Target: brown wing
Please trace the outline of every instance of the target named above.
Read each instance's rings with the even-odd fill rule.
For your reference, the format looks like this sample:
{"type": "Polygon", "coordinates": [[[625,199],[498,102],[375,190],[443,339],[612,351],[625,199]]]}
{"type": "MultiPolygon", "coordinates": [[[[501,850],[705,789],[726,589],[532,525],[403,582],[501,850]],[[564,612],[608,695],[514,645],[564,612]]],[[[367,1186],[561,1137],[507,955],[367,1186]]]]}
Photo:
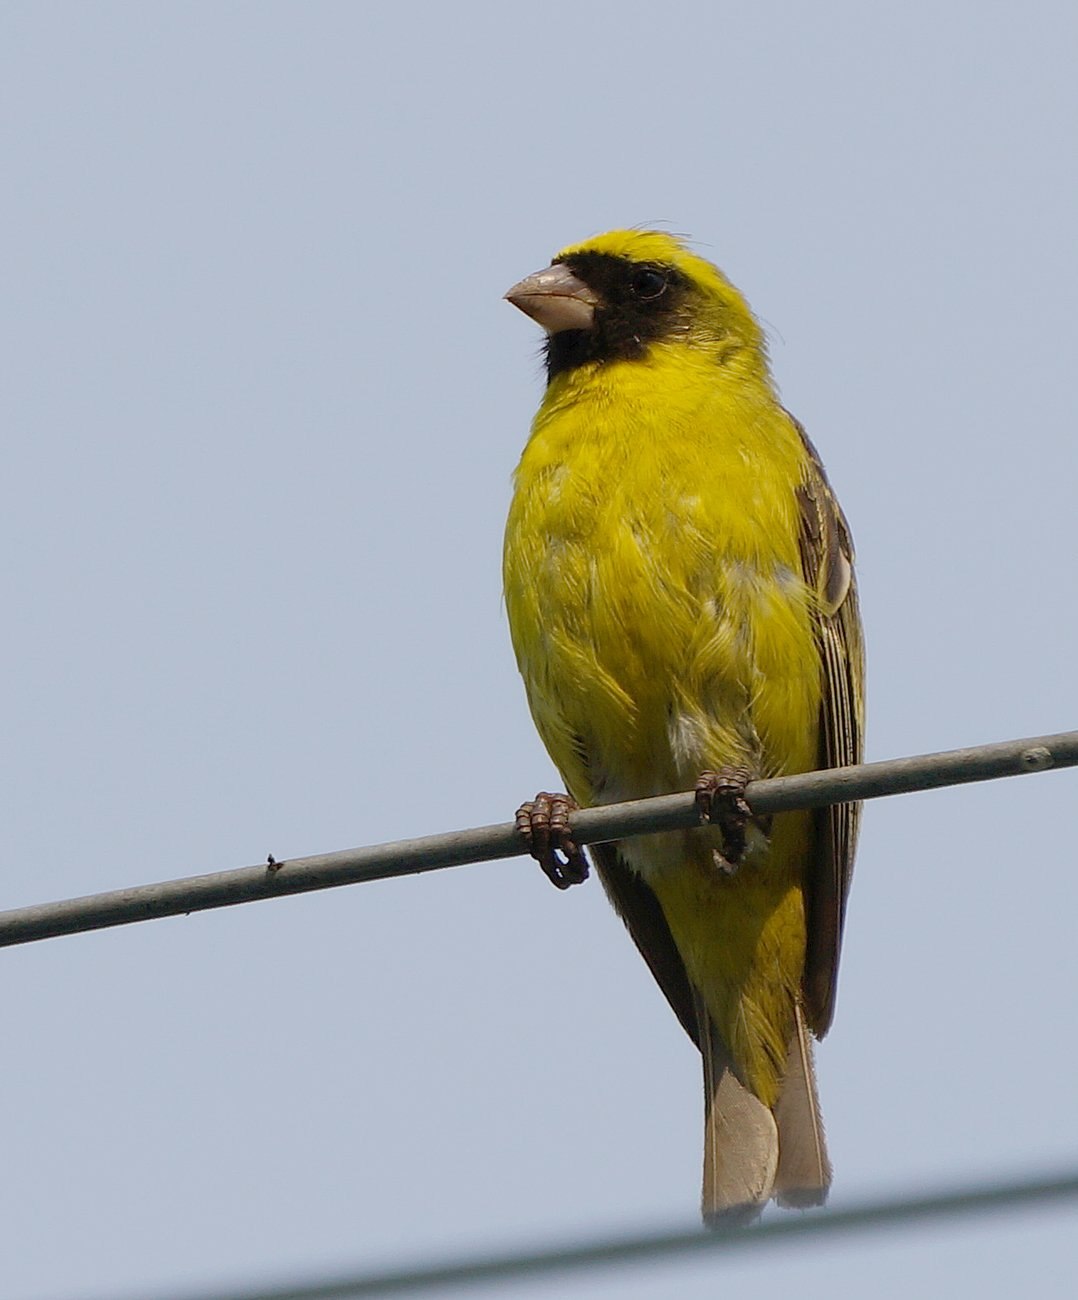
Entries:
{"type": "Polygon", "coordinates": [[[693,991],[658,899],[647,883],[620,858],[614,844],[596,844],[588,847],[608,898],[624,922],[636,945],[683,1027],[696,1044],[700,1045],[693,991]]]}
{"type": "MultiPolygon", "coordinates": [[[[849,528],[828,483],[822,464],[806,432],[795,422],[808,452],[805,479],[797,491],[801,512],[800,549],[805,580],[819,595],[818,636],[823,667],[823,700],[821,705],[819,767],[824,768],[860,763],[863,751],[864,651],[853,566],[853,549],[849,528]]],[[[814,815],[815,851],[806,875],[807,947],[803,986],[808,1023],[818,1038],[825,1034],[833,1017],[837,973],[847,896],[852,874],[861,804],[847,803],[818,810],[814,815]]]]}

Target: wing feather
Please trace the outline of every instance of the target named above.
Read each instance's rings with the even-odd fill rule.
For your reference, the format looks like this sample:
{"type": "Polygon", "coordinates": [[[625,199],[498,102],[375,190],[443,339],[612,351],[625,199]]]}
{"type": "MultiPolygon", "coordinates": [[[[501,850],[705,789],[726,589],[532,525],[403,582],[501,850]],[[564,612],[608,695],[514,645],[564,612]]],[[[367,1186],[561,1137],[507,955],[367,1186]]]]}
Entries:
{"type": "MultiPolygon", "coordinates": [[[[854,554],[850,532],[815,449],[802,427],[795,421],[807,452],[805,477],[797,492],[801,514],[800,549],[805,580],[819,597],[817,634],[823,668],[823,699],[821,704],[819,767],[824,768],[860,763],[863,755],[864,648],[853,567],[854,554]]],[[[822,1037],[832,1022],[842,933],[860,818],[861,803],[845,803],[818,810],[814,816],[815,850],[806,875],[807,948],[803,987],[807,1019],[816,1037],[822,1037]]]]}

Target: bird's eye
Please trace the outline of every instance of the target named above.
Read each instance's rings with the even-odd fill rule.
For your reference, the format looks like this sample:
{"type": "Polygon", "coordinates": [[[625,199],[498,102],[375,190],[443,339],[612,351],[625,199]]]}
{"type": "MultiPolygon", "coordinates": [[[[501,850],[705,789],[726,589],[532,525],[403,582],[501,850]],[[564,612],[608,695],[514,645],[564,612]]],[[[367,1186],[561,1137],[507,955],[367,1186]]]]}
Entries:
{"type": "Polygon", "coordinates": [[[630,282],[632,291],[636,298],[646,301],[658,298],[666,290],[668,283],[668,277],[664,271],[651,267],[644,267],[635,271],[630,282]]]}

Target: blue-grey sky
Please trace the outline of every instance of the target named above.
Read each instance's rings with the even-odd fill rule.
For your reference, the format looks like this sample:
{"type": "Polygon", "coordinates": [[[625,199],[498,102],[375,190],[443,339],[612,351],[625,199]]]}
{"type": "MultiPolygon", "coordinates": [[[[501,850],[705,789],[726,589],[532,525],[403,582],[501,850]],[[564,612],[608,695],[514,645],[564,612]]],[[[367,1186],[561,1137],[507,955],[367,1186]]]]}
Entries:
{"type": "MultiPolygon", "coordinates": [[[[855,529],[870,657],[870,757],[878,758],[1073,727],[1075,616],[1078,18],[1072,3],[865,4],[787,4],[4,4],[0,11],[4,200],[2,559],[3,907],[509,818],[518,801],[557,779],[531,728],[500,608],[500,542],[511,473],[541,391],[537,329],[500,297],[566,243],[611,226],[654,221],[687,233],[738,282],[767,326],[781,394],[816,440],[855,529]]],[[[8,949],[0,958],[3,1293],[13,1300],[66,1300],[240,1284],[695,1219],[702,1124],[698,1060],[595,884],[561,897],[522,859],[8,949]]],[[[834,1029],[818,1054],[838,1202],[1075,1162],[1075,872],[1069,821],[1076,776],[1060,773],[876,803],[866,811],[834,1029]]],[[[1073,1214],[1062,1211],[780,1253],[722,1268],[698,1261],[517,1288],[519,1296],[701,1297],[753,1287],[811,1297],[1073,1293],[1073,1214]]]]}

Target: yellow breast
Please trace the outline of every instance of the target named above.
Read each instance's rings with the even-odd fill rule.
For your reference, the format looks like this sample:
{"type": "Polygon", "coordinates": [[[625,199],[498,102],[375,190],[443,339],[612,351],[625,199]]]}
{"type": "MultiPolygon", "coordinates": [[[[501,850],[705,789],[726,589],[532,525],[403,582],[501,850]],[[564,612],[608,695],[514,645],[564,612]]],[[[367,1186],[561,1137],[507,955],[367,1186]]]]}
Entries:
{"type": "MultiPolygon", "coordinates": [[[[814,596],[801,577],[797,492],[806,456],[798,432],[765,383],[722,382],[714,357],[675,345],[654,345],[645,360],[576,369],[552,381],[518,470],[505,542],[505,593],[514,646],[536,724],[572,795],[582,804],[609,802],[690,788],[700,771],[730,763],[767,775],[810,769],[817,757],[821,667],[813,628],[814,596]]],[[[684,965],[750,1084],[769,1105],[777,1095],[806,948],[802,877],[810,846],[810,816],[796,812],[775,818],[769,842],[732,878],[715,869],[712,830],[639,837],[618,847],[623,857],[650,883],[662,906],[684,965]]]]}
{"type": "Polygon", "coordinates": [[[686,787],[703,767],[739,761],[768,774],[813,766],[820,671],[811,622],[812,595],[800,577],[796,491],[804,455],[796,430],[767,389],[716,384],[714,359],[676,346],[656,346],[646,361],[585,368],[553,380],[518,469],[505,543],[505,592],[513,642],[537,726],[576,799],[602,803],[686,787]]]}

